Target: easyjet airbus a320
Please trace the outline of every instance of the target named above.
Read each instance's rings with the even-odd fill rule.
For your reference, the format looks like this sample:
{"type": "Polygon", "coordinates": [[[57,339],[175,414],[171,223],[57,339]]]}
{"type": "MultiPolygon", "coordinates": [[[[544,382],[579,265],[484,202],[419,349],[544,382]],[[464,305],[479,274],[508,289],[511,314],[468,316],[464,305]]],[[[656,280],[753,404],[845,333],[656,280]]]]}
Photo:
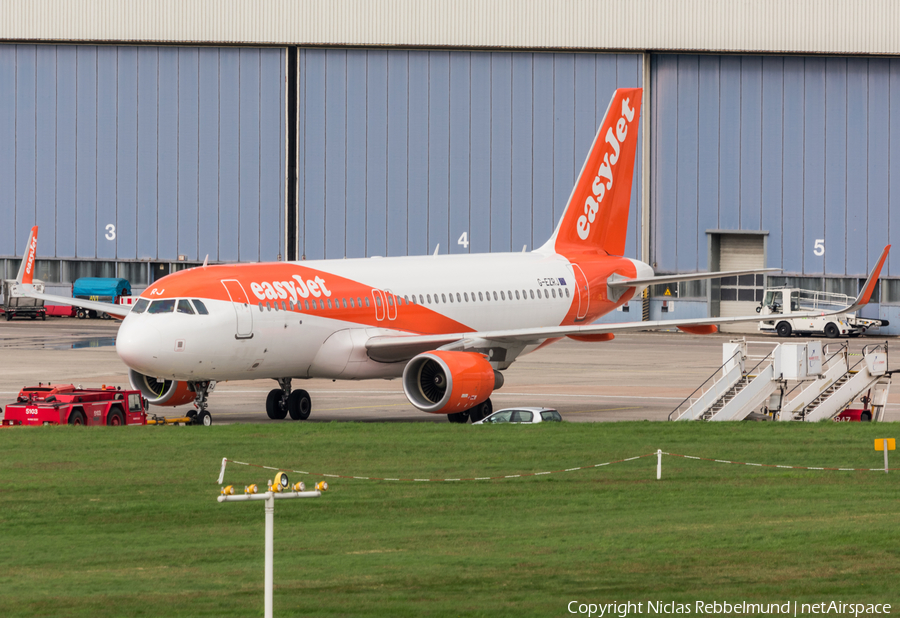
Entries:
{"type": "MultiPolygon", "coordinates": [[[[307,419],[312,403],[306,390],[292,389],[292,380],[318,378],[349,380],[400,378],[409,403],[425,413],[446,414],[453,423],[481,419],[491,411],[490,394],[503,385],[503,373],[520,356],[565,337],[587,342],[610,341],[615,333],[673,326],[692,333],[715,333],[717,324],[759,320],[757,316],[601,324],[592,322],[639,295],[647,285],[760,272],[755,270],[655,277],[649,264],[623,257],[642,95],[641,89],[619,89],[614,95],[556,230],[546,244],[531,252],[354,259],[203,266],[168,275],[147,288],[131,308],[37,293],[31,284],[38,228],[33,228],[18,278],[18,293],[57,303],[72,304],[124,317],[116,341],[117,353],[129,368],[130,381],[155,405],[171,406],[194,402],[197,422],[210,423],[206,400],[215,381],[272,378],[280,386],[267,394],[266,409],[270,419],[307,419]]],[[[868,302],[887,253],[886,248],[854,306],[868,302]]]]}

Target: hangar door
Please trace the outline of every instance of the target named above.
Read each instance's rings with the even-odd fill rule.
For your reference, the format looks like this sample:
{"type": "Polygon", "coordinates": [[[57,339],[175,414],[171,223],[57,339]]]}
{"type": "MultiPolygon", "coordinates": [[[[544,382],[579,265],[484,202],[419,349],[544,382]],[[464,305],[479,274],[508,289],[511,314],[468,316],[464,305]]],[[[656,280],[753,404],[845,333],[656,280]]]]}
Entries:
{"type": "Polygon", "coordinates": [[[40,225],[39,257],[48,258],[105,260],[194,261],[247,261],[274,260],[283,250],[285,151],[285,49],[92,45],[0,45],[0,236],[0,257],[20,257],[32,225],[40,225]]]}
{"type": "MultiPolygon", "coordinates": [[[[718,234],[719,264],[716,270],[728,271],[765,268],[765,237],[761,234],[724,234],[718,234]]],[[[719,315],[724,317],[752,315],[762,299],[766,276],[760,274],[732,277],[721,278],[719,286],[720,309],[719,315]]],[[[752,324],[752,330],[756,331],[756,325],[752,324]]]]}
{"type": "MultiPolygon", "coordinates": [[[[531,250],[547,241],[559,219],[615,88],[641,86],[642,60],[641,54],[491,52],[361,49],[300,49],[297,65],[297,197],[297,255],[308,259],[431,254],[439,244],[441,254],[531,250]]],[[[641,151],[637,151],[625,256],[640,257],[641,151]]]]}

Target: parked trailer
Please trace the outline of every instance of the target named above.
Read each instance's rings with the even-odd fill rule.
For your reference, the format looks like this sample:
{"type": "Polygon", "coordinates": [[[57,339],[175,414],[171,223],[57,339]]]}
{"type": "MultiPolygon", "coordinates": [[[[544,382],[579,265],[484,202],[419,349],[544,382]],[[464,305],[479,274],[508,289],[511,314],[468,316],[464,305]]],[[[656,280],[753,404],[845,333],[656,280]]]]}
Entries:
{"type": "MultiPolygon", "coordinates": [[[[124,278],[110,278],[84,277],[76,280],[73,285],[72,294],[73,298],[117,304],[131,304],[126,299],[131,297],[131,284],[124,278]]],[[[76,317],[81,319],[100,317],[106,319],[110,317],[107,313],[99,313],[93,310],[84,309],[79,307],[76,311],[76,317]]]]}
{"type": "MultiPolygon", "coordinates": [[[[44,301],[18,295],[13,293],[12,289],[16,282],[15,280],[3,280],[2,285],[2,290],[4,302],[2,307],[6,320],[9,321],[16,317],[29,317],[33,320],[39,317],[43,320],[46,320],[47,311],[44,305],[44,301]]],[[[34,279],[33,284],[37,292],[44,293],[44,283],[34,279]]]]}
{"type": "MultiPolygon", "coordinates": [[[[758,323],[759,331],[775,333],[782,337],[788,337],[793,334],[814,336],[821,335],[831,338],[842,336],[859,336],[869,329],[889,325],[887,320],[859,318],[854,312],[817,317],[789,318],[777,320],[764,320],[758,323]]],[[[790,316],[791,314],[817,311],[829,312],[853,305],[854,299],[846,295],[784,287],[767,290],[763,301],[757,309],[761,316],[779,314],[790,316]]]]}
{"type": "Polygon", "coordinates": [[[97,389],[84,389],[71,384],[54,386],[40,384],[36,386],[23,388],[18,395],[17,401],[6,406],[2,426],[29,425],[115,425],[147,425],[147,403],[138,390],[126,390],[113,386],[102,386],[97,389]]]}

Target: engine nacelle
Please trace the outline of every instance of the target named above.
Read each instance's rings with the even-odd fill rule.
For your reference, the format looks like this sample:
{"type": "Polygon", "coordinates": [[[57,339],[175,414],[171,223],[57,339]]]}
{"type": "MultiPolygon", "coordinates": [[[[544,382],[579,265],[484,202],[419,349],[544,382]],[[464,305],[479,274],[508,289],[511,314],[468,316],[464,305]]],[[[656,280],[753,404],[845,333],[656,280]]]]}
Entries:
{"type": "Polygon", "coordinates": [[[193,402],[195,398],[195,392],[191,390],[187,382],[168,380],[160,381],[154,378],[129,369],[129,380],[133,388],[140,391],[150,404],[158,406],[176,406],[193,402]]]}
{"type": "Polygon", "coordinates": [[[472,352],[442,351],[432,351],[415,356],[405,367],[402,380],[405,394],[412,405],[425,412],[440,414],[456,413],[467,410],[485,401],[495,389],[503,385],[503,376],[492,368],[484,355],[472,352]]]}

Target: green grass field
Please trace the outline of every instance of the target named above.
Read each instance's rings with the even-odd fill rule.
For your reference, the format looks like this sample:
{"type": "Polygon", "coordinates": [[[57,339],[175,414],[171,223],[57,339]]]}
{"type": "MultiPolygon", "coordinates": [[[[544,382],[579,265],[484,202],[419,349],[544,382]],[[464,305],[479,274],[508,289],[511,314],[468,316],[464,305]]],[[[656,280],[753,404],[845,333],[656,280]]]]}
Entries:
{"type": "MultiPolygon", "coordinates": [[[[662,482],[655,479],[656,457],[589,470],[497,481],[413,483],[328,479],[332,489],[321,498],[275,503],[275,616],[568,616],[567,603],[625,601],[875,602],[900,605],[900,545],[897,541],[900,473],[768,469],[664,457],[662,482]]],[[[426,478],[489,476],[571,468],[654,452],[658,448],[675,453],[762,463],[869,468],[883,465],[872,439],[900,436],[892,424],[620,423],[474,427],[445,424],[290,423],[197,427],[3,429],[0,438],[0,616],[250,616],[263,614],[263,503],[219,504],[217,478],[221,458],[334,474],[426,478]]],[[[273,472],[229,464],[226,484],[264,483],[273,472]]],[[[293,474],[290,480],[322,480],[293,474]]]]}

